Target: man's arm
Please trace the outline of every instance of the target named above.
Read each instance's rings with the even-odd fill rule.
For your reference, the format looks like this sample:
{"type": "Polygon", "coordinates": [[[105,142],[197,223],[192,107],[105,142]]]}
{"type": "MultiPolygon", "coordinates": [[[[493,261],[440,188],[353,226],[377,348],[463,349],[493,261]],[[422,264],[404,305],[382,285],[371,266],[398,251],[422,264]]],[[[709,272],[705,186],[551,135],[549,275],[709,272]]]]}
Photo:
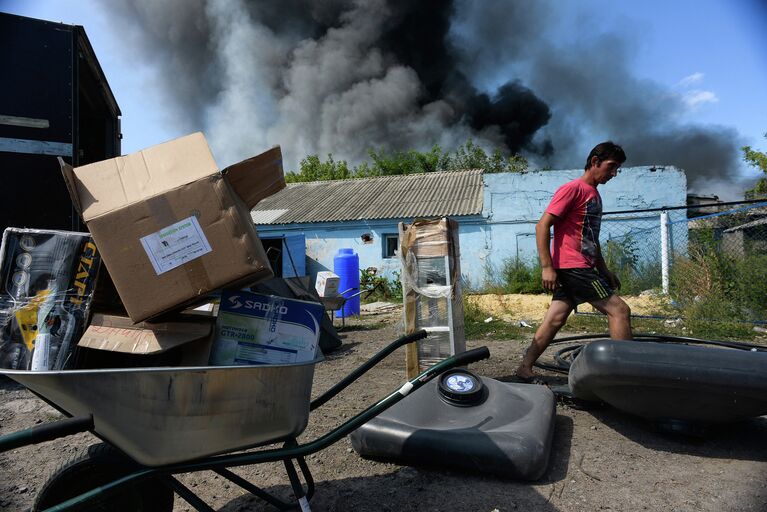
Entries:
{"type": "Polygon", "coordinates": [[[539,255],[539,258],[542,269],[542,279],[543,287],[548,290],[553,291],[556,286],[557,277],[556,272],[553,266],[550,247],[550,231],[553,224],[557,221],[557,217],[545,211],[536,225],[536,243],[539,255]]]}

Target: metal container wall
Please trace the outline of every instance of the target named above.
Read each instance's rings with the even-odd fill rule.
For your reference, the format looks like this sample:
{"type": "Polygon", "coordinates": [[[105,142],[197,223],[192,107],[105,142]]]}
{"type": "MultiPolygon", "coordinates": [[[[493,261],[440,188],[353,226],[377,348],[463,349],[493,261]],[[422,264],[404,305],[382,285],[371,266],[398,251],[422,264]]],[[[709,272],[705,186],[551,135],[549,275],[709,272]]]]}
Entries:
{"type": "Polygon", "coordinates": [[[4,209],[0,213],[0,230],[10,227],[81,230],[79,216],[73,207],[57,160],[59,156],[77,166],[117,156],[121,154],[120,111],[83,27],[41,20],[0,12],[0,33],[2,37],[0,64],[4,79],[0,99],[0,167],[3,171],[4,185],[13,188],[14,193],[4,195],[4,209]]]}
{"type": "Polygon", "coordinates": [[[62,371],[58,372],[36,372],[4,370],[0,372],[17,381],[72,416],[92,414],[96,433],[142,464],[156,466],[188,461],[202,457],[241,449],[299,435],[307,426],[314,366],[320,359],[301,364],[222,367],[154,368],[62,371]]]}

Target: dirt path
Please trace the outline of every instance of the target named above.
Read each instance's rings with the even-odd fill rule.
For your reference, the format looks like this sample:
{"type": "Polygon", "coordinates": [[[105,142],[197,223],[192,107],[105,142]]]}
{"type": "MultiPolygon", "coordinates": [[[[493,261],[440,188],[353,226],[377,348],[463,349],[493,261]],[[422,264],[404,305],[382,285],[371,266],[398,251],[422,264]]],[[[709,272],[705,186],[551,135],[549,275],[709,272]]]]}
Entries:
{"type": "MultiPolygon", "coordinates": [[[[585,411],[558,405],[550,468],[540,481],[532,483],[510,481],[478,474],[408,467],[365,460],[352,451],[348,438],[308,458],[318,489],[311,505],[314,511],[589,511],[593,510],[706,511],[767,511],[767,417],[726,428],[703,441],[680,440],[654,433],[647,424],[611,409],[585,411]]],[[[46,478],[60,463],[96,441],[90,435],[84,434],[0,454],[0,510],[21,511],[29,507],[46,478]]],[[[325,433],[370,404],[397,388],[404,380],[404,352],[398,351],[327,405],[310,414],[310,424],[300,440],[307,441],[325,433]]],[[[316,368],[314,395],[321,393],[396,337],[396,314],[386,317],[384,327],[367,331],[355,325],[343,332],[344,346],[316,368]]],[[[22,388],[4,381],[0,386],[0,435],[59,417],[55,411],[22,388]]],[[[273,510],[209,471],[181,476],[182,481],[207,501],[214,509],[227,512],[273,510]]],[[[518,361],[527,342],[469,340],[469,348],[487,344],[493,357],[472,367],[478,374],[505,381],[518,361]]],[[[264,464],[236,469],[238,473],[271,492],[287,498],[291,492],[281,464],[264,464]]],[[[194,510],[177,497],[175,511],[194,510]]],[[[552,374],[547,378],[552,385],[565,380],[552,374]]],[[[365,319],[366,323],[383,321],[379,316],[365,319]]]]}

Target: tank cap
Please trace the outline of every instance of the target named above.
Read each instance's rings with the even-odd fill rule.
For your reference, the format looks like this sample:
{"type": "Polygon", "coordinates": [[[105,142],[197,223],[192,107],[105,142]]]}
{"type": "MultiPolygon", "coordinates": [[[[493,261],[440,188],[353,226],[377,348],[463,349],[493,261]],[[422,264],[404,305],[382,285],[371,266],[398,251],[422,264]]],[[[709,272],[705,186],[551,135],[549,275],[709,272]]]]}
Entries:
{"type": "Polygon", "coordinates": [[[466,370],[460,369],[445,372],[440,378],[438,386],[440,397],[446,402],[452,405],[463,407],[473,406],[483,402],[486,397],[487,390],[480,377],[466,370]]]}

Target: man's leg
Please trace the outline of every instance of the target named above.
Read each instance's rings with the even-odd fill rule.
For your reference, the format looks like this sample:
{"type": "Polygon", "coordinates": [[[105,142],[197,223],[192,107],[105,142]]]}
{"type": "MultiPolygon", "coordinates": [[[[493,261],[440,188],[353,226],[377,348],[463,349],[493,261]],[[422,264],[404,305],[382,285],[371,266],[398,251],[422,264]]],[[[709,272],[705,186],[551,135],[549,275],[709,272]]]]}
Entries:
{"type": "Polygon", "coordinates": [[[589,303],[608,317],[608,322],[610,337],[617,340],[633,340],[630,319],[631,309],[621,298],[616,295],[612,295],[602,300],[589,303]]]}
{"type": "Polygon", "coordinates": [[[574,306],[569,301],[561,300],[552,300],[551,304],[541,324],[537,330],[530,345],[524,355],[522,362],[515,372],[518,377],[526,379],[533,376],[533,365],[549,345],[552,341],[557,333],[565,323],[574,306]]]}

